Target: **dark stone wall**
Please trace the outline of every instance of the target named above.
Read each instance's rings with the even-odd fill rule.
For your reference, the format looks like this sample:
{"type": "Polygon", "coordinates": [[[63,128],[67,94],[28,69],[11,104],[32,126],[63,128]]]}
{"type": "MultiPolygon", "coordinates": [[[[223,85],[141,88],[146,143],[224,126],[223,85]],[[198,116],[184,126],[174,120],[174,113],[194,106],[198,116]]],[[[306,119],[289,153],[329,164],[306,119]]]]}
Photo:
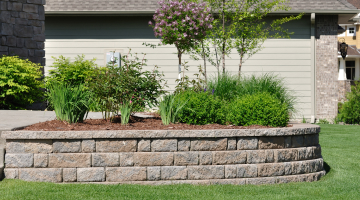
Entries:
{"type": "Polygon", "coordinates": [[[26,58],[33,62],[38,63],[45,67],[45,53],[44,49],[45,35],[45,12],[44,10],[45,0],[0,0],[0,55],[17,55],[22,58],[26,58]]]}

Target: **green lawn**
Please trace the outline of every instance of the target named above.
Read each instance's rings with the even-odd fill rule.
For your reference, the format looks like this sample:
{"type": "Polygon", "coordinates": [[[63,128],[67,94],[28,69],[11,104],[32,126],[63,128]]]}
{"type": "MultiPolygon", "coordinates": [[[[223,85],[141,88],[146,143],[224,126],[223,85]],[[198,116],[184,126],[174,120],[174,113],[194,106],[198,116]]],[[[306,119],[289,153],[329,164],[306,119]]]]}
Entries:
{"type": "Polygon", "coordinates": [[[15,180],[3,180],[0,184],[0,199],[308,199],[360,199],[360,126],[325,125],[321,125],[320,142],[322,146],[322,153],[328,174],[319,181],[310,183],[293,183],[287,184],[255,186],[249,185],[244,186],[222,185],[203,186],[181,185],[157,186],[119,185],[68,184],[36,183],[32,183],[15,180]]]}

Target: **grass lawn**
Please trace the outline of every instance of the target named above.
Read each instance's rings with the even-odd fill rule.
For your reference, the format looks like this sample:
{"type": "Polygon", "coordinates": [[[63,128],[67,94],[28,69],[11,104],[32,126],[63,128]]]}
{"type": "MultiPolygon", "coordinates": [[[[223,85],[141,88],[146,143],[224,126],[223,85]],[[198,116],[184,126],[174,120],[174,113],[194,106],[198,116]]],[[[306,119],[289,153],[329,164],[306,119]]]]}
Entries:
{"type": "Polygon", "coordinates": [[[249,185],[244,186],[222,185],[203,186],[181,185],[157,186],[119,185],[70,184],[34,183],[16,180],[4,180],[0,182],[0,199],[360,199],[360,126],[325,125],[321,125],[320,142],[322,149],[322,153],[328,174],[319,181],[310,183],[297,183],[255,186],[249,185]]]}

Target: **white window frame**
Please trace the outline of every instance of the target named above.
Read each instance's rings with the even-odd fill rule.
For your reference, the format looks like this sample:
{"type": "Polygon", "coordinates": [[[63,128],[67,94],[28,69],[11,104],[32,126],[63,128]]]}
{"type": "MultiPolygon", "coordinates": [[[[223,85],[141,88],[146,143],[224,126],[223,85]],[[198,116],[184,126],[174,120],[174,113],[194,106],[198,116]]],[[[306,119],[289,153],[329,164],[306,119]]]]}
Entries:
{"type": "Polygon", "coordinates": [[[347,26],[347,36],[356,36],[356,26],[347,26]],[[350,33],[350,28],[353,28],[354,29],[354,33],[350,33]]]}

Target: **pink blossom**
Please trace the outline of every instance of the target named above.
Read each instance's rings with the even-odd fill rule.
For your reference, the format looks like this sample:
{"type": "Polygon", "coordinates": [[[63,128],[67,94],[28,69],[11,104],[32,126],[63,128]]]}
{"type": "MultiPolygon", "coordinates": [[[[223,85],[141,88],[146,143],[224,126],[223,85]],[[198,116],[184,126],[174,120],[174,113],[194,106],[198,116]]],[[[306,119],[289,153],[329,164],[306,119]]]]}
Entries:
{"type": "Polygon", "coordinates": [[[132,103],[131,99],[130,101],[130,105],[132,103]]]}
{"type": "Polygon", "coordinates": [[[147,23],[150,25],[152,25],[152,22],[150,21],[147,23]]]}
{"type": "Polygon", "coordinates": [[[187,34],[186,33],[182,34],[185,36],[183,37],[187,37],[187,34]]]}

